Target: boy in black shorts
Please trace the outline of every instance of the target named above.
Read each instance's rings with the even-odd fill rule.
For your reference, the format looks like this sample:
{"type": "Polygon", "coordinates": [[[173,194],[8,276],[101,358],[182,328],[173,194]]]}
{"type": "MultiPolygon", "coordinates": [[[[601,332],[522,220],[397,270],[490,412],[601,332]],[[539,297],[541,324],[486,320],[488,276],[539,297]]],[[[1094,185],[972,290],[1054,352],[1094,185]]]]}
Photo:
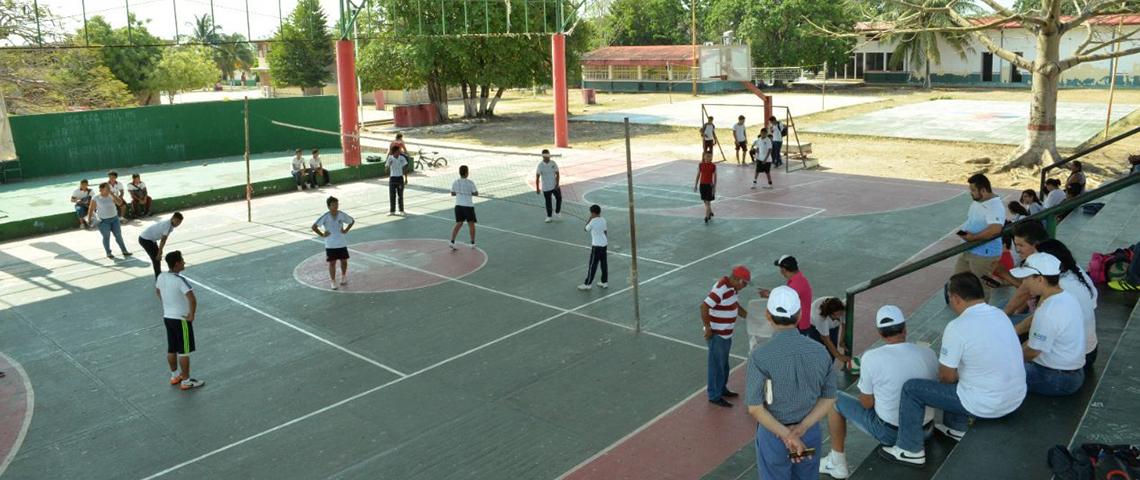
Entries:
{"type": "Polygon", "coordinates": [[[164,256],[169,270],[159,274],[156,280],[156,294],[162,303],[167,342],[167,358],[170,371],[170,385],[179,385],[182,390],[188,390],[202,386],[204,382],[190,377],[190,353],[195,350],[193,326],[196,310],[196,298],[190,283],[179,273],[186,267],[180,251],[173,251],[164,256]]]}
{"type": "Polygon", "coordinates": [[[465,164],[459,168],[460,179],[454,181],[450,191],[451,196],[456,197],[455,216],[456,223],[452,232],[449,245],[452,250],[456,250],[455,240],[464,222],[468,224],[470,239],[470,248],[476,248],[475,235],[476,216],[472,197],[479,195],[474,182],[468,179],[469,169],[465,164]]]}
{"type": "Polygon", "coordinates": [[[354,219],[345,212],[339,210],[339,202],[337,198],[330,196],[326,201],[328,211],[318,218],[312,226],[312,231],[324,239],[331,286],[331,290],[337,290],[339,286],[347,285],[347,267],[349,256],[346,235],[355,223],[354,219]],[[338,286],[336,279],[336,263],[339,259],[341,267],[341,280],[338,286]],[[324,227],[323,232],[317,227],[324,227]]]}
{"type": "Polygon", "coordinates": [[[770,172],[772,164],[771,159],[772,158],[773,146],[771,139],[768,134],[767,128],[762,128],[760,133],[754,142],[751,152],[756,168],[751,189],[756,189],[757,179],[760,173],[765,173],[769,184],[763,188],[771,189],[773,184],[770,172]]]}

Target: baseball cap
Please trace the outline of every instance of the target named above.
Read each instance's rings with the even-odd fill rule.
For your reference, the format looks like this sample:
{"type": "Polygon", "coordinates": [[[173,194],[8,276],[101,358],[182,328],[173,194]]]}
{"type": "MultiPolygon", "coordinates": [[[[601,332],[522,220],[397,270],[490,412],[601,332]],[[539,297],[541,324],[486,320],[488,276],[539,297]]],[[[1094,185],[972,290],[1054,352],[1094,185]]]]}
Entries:
{"type": "Polygon", "coordinates": [[[800,300],[796,291],[787,286],[778,286],[770,292],[767,304],[767,309],[769,313],[776,316],[789,317],[800,311],[800,300]]]}
{"type": "Polygon", "coordinates": [[[751,277],[750,271],[746,266],[740,265],[733,268],[731,272],[733,276],[746,282],[751,282],[751,277]]]}
{"type": "Polygon", "coordinates": [[[903,313],[899,307],[892,305],[884,305],[877,311],[876,318],[876,327],[880,329],[893,326],[904,324],[905,320],[903,313]]]}
{"type": "Polygon", "coordinates": [[[1045,275],[1052,276],[1061,274],[1061,263],[1057,258],[1047,253],[1039,252],[1029,256],[1022,265],[1022,267],[1011,269],[1010,274],[1016,278],[1025,278],[1034,275],[1045,275]]]}
{"type": "Polygon", "coordinates": [[[794,270],[798,269],[798,263],[794,256],[788,255],[782,255],[778,260],[774,262],[774,265],[778,267],[782,267],[789,270],[794,270]]]}

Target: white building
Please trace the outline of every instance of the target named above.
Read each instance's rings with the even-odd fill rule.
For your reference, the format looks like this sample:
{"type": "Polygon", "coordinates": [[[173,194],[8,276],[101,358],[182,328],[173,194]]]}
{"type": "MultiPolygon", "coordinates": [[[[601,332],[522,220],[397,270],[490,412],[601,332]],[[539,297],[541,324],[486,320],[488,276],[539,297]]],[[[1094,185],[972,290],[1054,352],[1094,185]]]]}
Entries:
{"type": "MultiPolygon", "coordinates": [[[[1028,87],[1031,81],[1031,74],[988,52],[987,48],[971,36],[968,40],[965,58],[941,41],[939,47],[941,63],[929,65],[932,84],[1019,87],[1028,87]]],[[[904,61],[901,65],[892,65],[895,43],[876,40],[877,33],[883,31],[882,24],[860,23],[855,30],[865,34],[846,65],[833,71],[836,77],[862,79],[869,83],[921,83],[925,76],[925,68],[904,61]]],[[[1120,44],[1121,49],[1140,46],[1140,15],[1096,17],[1090,21],[1095,41],[1102,41],[1129,35],[1136,35],[1120,44]]],[[[1036,52],[1036,40],[1034,35],[1018,23],[1012,22],[983,32],[996,44],[1003,48],[1023,55],[1032,61],[1036,52]]],[[[1072,88],[1087,88],[1108,87],[1111,73],[1111,60],[1083,63],[1062,73],[1060,86],[1072,88]]],[[[1117,68],[1116,86],[1126,88],[1140,88],[1140,57],[1134,55],[1120,58],[1117,68]]],[[[1062,59],[1072,55],[1086,39],[1089,31],[1082,27],[1067,32],[1061,40],[1060,50],[1062,59]]]]}

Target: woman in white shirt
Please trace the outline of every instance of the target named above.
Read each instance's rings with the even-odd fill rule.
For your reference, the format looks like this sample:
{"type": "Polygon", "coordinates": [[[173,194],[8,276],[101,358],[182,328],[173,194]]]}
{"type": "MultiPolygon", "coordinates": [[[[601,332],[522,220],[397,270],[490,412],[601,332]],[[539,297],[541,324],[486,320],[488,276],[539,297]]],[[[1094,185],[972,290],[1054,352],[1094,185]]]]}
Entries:
{"type": "Polygon", "coordinates": [[[1037,192],[1031,189],[1026,189],[1021,194],[1019,202],[1031,216],[1041,211],[1044,207],[1038,197],[1037,192]]]}
{"type": "Polygon", "coordinates": [[[93,219],[98,218],[97,225],[102,236],[102,243],[107,256],[110,260],[115,258],[110,249],[110,235],[113,234],[123,256],[128,257],[132,255],[127,249],[122,238],[119,210],[124,204],[123,199],[111,194],[109,183],[102,183],[99,187],[99,193],[91,199],[95,208],[89,208],[88,219],[88,224],[92,224],[93,219]]]}

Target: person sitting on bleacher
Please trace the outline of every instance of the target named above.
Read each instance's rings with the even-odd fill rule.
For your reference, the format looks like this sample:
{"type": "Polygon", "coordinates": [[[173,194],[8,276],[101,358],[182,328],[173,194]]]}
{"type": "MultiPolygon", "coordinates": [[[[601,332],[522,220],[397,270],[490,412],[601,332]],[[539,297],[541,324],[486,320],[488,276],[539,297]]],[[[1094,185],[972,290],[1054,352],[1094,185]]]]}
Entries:
{"type": "Polygon", "coordinates": [[[1027,389],[1025,381],[1026,373],[1021,347],[1011,322],[1001,310],[985,303],[983,287],[978,277],[968,271],[952,275],[949,282],[949,306],[959,316],[948,324],[943,332],[938,380],[912,379],[903,385],[899,409],[898,439],[896,445],[881,447],[879,453],[889,460],[912,466],[925,465],[923,420],[927,406],[943,410],[943,422],[934,426],[936,430],[956,441],[965,435],[970,416],[988,419],[1000,418],[1016,410],[1024,400],[1027,389]]]}
{"type": "Polygon", "coordinates": [[[1046,180],[1045,185],[1045,191],[1046,193],[1043,205],[1044,208],[1047,209],[1060,204],[1065,201],[1067,197],[1064,190],[1061,187],[1061,182],[1059,179],[1051,178],[1046,180]]]}
{"type": "Polygon", "coordinates": [[[294,157],[292,161],[291,174],[295,182],[298,191],[302,191],[304,188],[307,169],[306,169],[302,151],[300,148],[296,148],[294,157]]]}
{"type": "MultiPolygon", "coordinates": [[[[833,411],[829,412],[829,426],[832,448],[828,456],[823,458],[820,465],[820,473],[844,480],[850,475],[845,457],[846,421],[850,422],[883,445],[894,445],[897,441],[899,418],[899,398],[903,386],[908,380],[915,379],[938,380],[938,360],[930,348],[906,342],[907,332],[903,312],[895,305],[885,305],[878,310],[876,317],[876,327],[885,345],[865,352],[862,357],[860,376],[858,381],[859,397],[840,391],[833,411]]],[[[933,419],[933,410],[928,408],[926,412],[926,423],[933,419]]]]}
{"type": "MultiPolygon", "coordinates": [[[[1042,223],[1035,222],[1020,222],[1014,226],[1012,234],[1015,257],[1014,266],[1019,266],[1027,258],[1038,251],[1035,246],[1050,239],[1042,223]]],[[[1026,288],[1021,287],[1022,281],[1010,275],[1008,271],[999,271],[996,276],[1004,282],[1017,288],[1004,308],[1005,314],[1010,317],[1015,325],[1019,324],[1029,313],[1022,313],[1030,306],[1033,297],[1026,288]]]]}
{"type": "Polygon", "coordinates": [[[92,197],[92,193],[88,186],[88,180],[84,179],[80,181],[79,187],[72,194],[70,200],[74,205],[74,209],[79,221],[80,228],[91,228],[87,221],[89,207],[92,197]]]}
{"type": "MultiPolygon", "coordinates": [[[[1085,338],[1085,364],[1084,369],[1086,377],[1090,376],[1097,357],[1098,343],[1095,311],[1098,299],[1098,294],[1089,275],[1078,265],[1069,249],[1060,241],[1053,239],[1038,243],[1035,250],[1057,257],[1061,264],[1059,286],[1063,290],[1074,295],[1080,304],[1085,338]]],[[[1032,315],[1014,328],[1020,336],[1028,335],[1033,320],[1032,315]]]]}
{"type": "Polygon", "coordinates": [[[131,197],[130,212],[133,217],[149,216],[150,214],[152,200],[148,193],[146,185],[142,182],[139,174],[132,174],[132,180],[127,186],[127,190],[131,197]]]}
{"type": "Polygon", "coordinates": [[[1060,288],[1061,263],[1057,258],[1047,253],[1036,253],[1028,258],[1023,267],[1012,269],[1011,274],[1021,279],[1033,294],[1040,296],[1041,301],[1034,315],[1028,338],[1022,346],[1028,392],[1048,396],[1062,396],[1074,394],[1084,382],[1085,346],[1085,335],[1080,304],[1075,295],[1060,288]]]}

